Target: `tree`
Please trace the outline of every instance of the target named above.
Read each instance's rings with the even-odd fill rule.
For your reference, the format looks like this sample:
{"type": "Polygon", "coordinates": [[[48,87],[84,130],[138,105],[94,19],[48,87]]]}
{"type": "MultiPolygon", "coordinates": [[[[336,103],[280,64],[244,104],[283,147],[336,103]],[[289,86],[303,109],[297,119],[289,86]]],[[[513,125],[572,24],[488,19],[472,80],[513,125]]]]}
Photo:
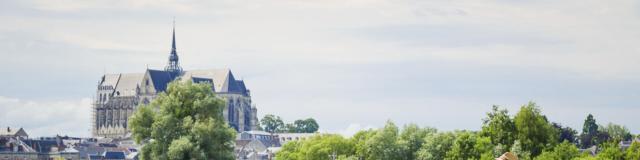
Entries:
{"type": "Polygon", "coordinates": [[[544,148],[551,146],[552,147],[556,142],[558,135],[557,131],[553,127],[542,114],[538,106],[535,103],[531,102],[526,105],[522,106],[520,110],[514,118],[515,123],[517,132],[517,138],[521,144],[524,150],[530,151],[531,155],[530,159],[540,154],[544,148]]]}
{"type": "Polygon", "coordinates": [[[560,134],[559,135],[558,143],[563,143],[561,142],[567,141],[571,143],[576,143],[578,139],[576,135],[577,135],[577,131],[569,127],[563,127],[561,124],[557,123],[552,123],[553,127],[557,130],[558,130],[560,134]]]}
{"type": "Polygon", "coordinates": [[[367,144],[366,144],[372,136],[376,134],[377,132],[376,130],[368,129],[370,130],[366,130],[360,131],[355,134],[354,134],[350,140],[355,146],[355,156],[359,159],[363,159],[367,157],[368,157],[370,150],[367,146],[367,144]]]}
{"type": "Polygon", "coordinates": [[[319,126],[315,119],[311,118],[307,118],[307,119],[300,120],[296,120],[294,123],[295,128],[295,132],[300,133],[312,133],[316,132],[319,128],[319,126]]]}
{"type": "Polygon", "coordinates": [[[375,160],[391,160],[402,159],[402,153],[399,146],[397,142],[398,136],[398,128],[392,121],[387,121],[384,128],[378,130],[375,135],[368,139],[366,143],[368,150],[368,154],[366,159],[375,160]]]}
{"type": "Polygon", "coordinates": [[[303,141],[292,141],[285,143],[277,153],[275,156],[276,156],[276,159],[281,160],[296,160],[303,159],[303,156],[301,150],[303,141]]]}
{"type": "Polygon", "coordinates": [[[601,132],[606,132],[610,139],[617,142],[620,141],[626,141],[631,140],[633,136],[630,133],[628,129],[624,126],[619,125],[611,123],[609,123],[605,126],[599,126],[600,133],[601,132]]]}
{"type": "Polygon", "coordinates": [[[282,149],[277,153],[276,158],[280,160],[322,160],[329,159],[329,155],[334,155],[344,157],[354,155],[354,145],[350,140],[346,139],[339,135],[333,134],[320,134],[312,137],[306,140],[302,140],[297,142],[293,144],[288,143],[284,145],[282,149]]]}
{"type": "Polygon", "coordinates": [[[281,133],[297,133],[299,132],[297,127],[294,124],[290,123],[286,123],[283,128],[282,126],[281,129],[276,130],[276,132],[281,133]]]}
{"type": "Polygon", "coordinates": [[[451,132],[446,132],[442,133],[437,133],[433,135],[425,137],[425,142],[417,153],[417,159],[424,160],[441,160],[445,158],[448,151],[452,148],[453,144],[456,139],[456,135],[451,132]]]}
{"type": "Polygon", "coordinates": [[[553,150],[545,151],[537,157],[536,156],[535,160],[570,160],[580,156],[580,153],[577,147],[572,143],[568,141],[564,141],[558,145],[553,148],[553,150]]]}
{"type": "Polygon", "coordinates": [[[598,126],[592,114],[589,114],[585,120],[583,125],[583,129],[581,134],[580,137],[580,142],[581,148],[588,148],[596,144],[596,139],[598,136],[598,126]]]}
{"type": "Polygon", "coordinates": [[[292,123],[287,123],[285,124],[282,119],[278,116],[267,114],[261,121],[262,127],[266,132],[275,133],[282,133],[286,132],[291,133],[312,133],[316,132],[319,128],[319,126],[315,119],[311,118],[297,120],[292,123]]]}
{"type": "Polygon", "coordinates": [[[427,127],[425,128],[420,128],[418,125],[414,124],[408,124],[410,125],[405,125],[400,136],[399,144],[403,146],[402,148],[405,150],[404,154],[406,155],[402,156],[408,159],[416,159],[416,153],[422,146],[425,140],[425,137],[432,134],[436,133],[437,131],[436,129],[427,127]]]}
{"type": "Polygon", "coordinates": [[[624,154],[620,149],[618,145],[618,143],[611,142],[607,142],[600,145],[601,151],[597,154],[596,158],[600,159],[615,160],[623,160],[625,155],[624,154]]]}
{"type": "Polygon", "coordinates": [[[510,150],[517,156],[520,158],[518,159],[527,160],[531,159],[531,155],[530,151],[523,149],[523,148],[519,140],[515,140],[510,150]]]}
{"type": "Polygon", "coordinates": [[[140,105],[137,110],[130,119],[129,125],[132,130],[132,135],[137,143],[146,143],[141,150],[140,159],[233,159],[233,141],[235,137],[235,132],[224,120],[222,112],[224,106],[224,102],[215,96],[209,84],[200,83],[196,84],[189,82],[181,82],[177,81],[169,84],[166,92],[159,94],[156,99],[148,105],[140,105]]]}
{"type": "Polygon", "coordinates": [[[506,148],[510,148],[516,136],[516,128],[515,124],[508,114],[508,111],[505,109],[500,110],[499,107],[494,105],[491,112],[487,113],[487,117],[483,120],[483,124],[482,129],[480,133],[482,136],[486,136],[490,138],[493,144],[500,144],[506,147],[506,148]]]}
{"type": "Polygon", "coordinates": [[[445,160],[473,159],[493,159],[493,146],[489,137],[479,137],[473,133],[466,131],[458,132],[458,133],[451,149],[446,154],[445,160]]]}
{"type": "Polygon", "coordinates": [[[628,160],[636,160],[640,159],[640,142],[633,142],[626,151],[625,158],[628,160]]]}
{"type": "Polygon", "coordinates": [[[274,133],[281,130],[285,127],[284,123],[280,117],[271,114],[267,114],[262,119],[260,123],[265,131],[270,133],[274,133]]]}

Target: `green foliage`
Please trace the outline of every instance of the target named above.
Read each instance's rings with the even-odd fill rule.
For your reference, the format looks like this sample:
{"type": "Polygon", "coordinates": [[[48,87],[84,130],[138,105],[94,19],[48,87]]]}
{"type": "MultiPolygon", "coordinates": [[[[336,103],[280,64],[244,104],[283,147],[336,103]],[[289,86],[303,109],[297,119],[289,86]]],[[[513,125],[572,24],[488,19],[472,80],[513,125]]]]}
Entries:
{"type": "Polygon", "coordinates": [[[293,125],[295,126],[295,132],[298,133],[312,133],[316,132],[319,128],[319,126],[315,119],[311,118],[306,118],[308,119],[300,120],[296,120],[293,125]]]}
{"type": "Polygon", "coordinates": [[[363,159],[369,155],[369,148],[368,148],[366,143],[371,137],[377,133],[375,130],[366,130],[360,131],[353,135],[354,136],[350,139],[354,145],[355,155],[358,159],[363,159]]]}
{"type": "Polygon", "coordinates": [[[500,110],[499,107],[494,105],[491,112],[487,113],[487,117],[483,120],[483,124],[482,129],[480,133],[481,135],[486,136],[490,138],[493,144],[500,144],[507,148],[510,148],[516,136],[516,128],[515,124],[508,114],[508,111],[505,109],[500,110]]]}
{"type": "Polygon", "coordinates": [[[517,132],[517,138],[521,144],[523,149],[531,153],[531,158],[536,156],[540,154],[546,147],[554,146],[558,137],[558,133],[542,114],[538,106],[535,103],[531,102],[528,105],[522,106],[520,110],[514,118],[515,123],[517,132]]]}
{"type": "Polygon", "coordinates": [[[530,151],[523,149],[522,145],[519,140],[516,140],[511,148],[511,152],[515,154],[515,155],[519,157],[519,159],[526,160],[527,160],[531,159],[531,155],[530,151]]]}
{"type": "MultiPolygon", "coordinates": [[[[565,127],[557,123],[550,123],[533,102],[521,107],[520,111],[511,119],[507,110],[494,106],[483,121],[482,130],[478,132],[468,131],[438,132],[433,128],[421,128],[414,124],[405,125],[400,131],[392,121],[387,121],[383,128],[359,131],[348,140],[338,135],[319,135],[306,140],[290,142],[284,145],[275,158],[282,160],[322,159],[361,160],[446,160],[492,160],[509,151],[517,155],[520,160],[586,160],[595,159],[599,160],[610,159],[640,159],[640,143],[635,143],[625,151],[621,151],[615,142],[601,144],[611,135],[617,139],[621,137],[631,137],[627,129],[621,126],[611,124],[599,128],[591,115],[585,120],[587,129],[582,131],[584,136],[594,132],[592,144],[600,144],[600,152],[594,157],[585,152],[581,154],[576,145],[577,140],[576,131],[569,127],[565,127]]],[[[283,125],[284,130],[292,130],[301,133],[302,119],[288,125],[283,125]]],[[[198,147],[176,142],[175,150],[180,151],[198,147]]],[[[198,155],[170,153],[171,157],[195,157],[198,155]]],[[[141,115],[152,115],[153,112],[140,112],[141,115]]],[[[265,119],[280,119],[273,116],[265,119]]],[[[142,121],[137,123],[147,123],[142,121]]]]}
{"type": "Polygon", "coordinates": [[[312,133],[316,132],[319,128],[319,124],[317,123],[315,119],[311,118],[303,119],[294,121],[294,123],[284,123],[282,119],[278,116],[269,114],[262,118],[260,123],[266,132],[275,133],[312,133]]]}
{"type": "Polygon", "coordinates": [[[422,146],[425,141],[425,137],[426,137],[433,134],[437,132],[437,130],[433,128],[421,128],[415,124],[408,124],[410,125],[405,125],[400,136],[399,144],[400,144],[405,151],[405,155],[402,156],[406,158],[407,159],[416,159],[416,153],[422,146]]]}
{"type": "Polygon", "coordinates": [[[615,160],[623,160],[625,155],[624,154],[619,147],[617,143],[609,142],[608,143],[604,143],[599,146],[601,149],[601,151],[597,154],[596,158],[600,159],[615,160]]]}
{"type": "Polygon", "coordinates": [[[302,147],[302,142],[304,141],[292,141],[288,142],[281,147],[280,151],[277,152],[276,157],[277,160],[295,160],[302,159],[303,156],[301,151],[302,147]]]}
{"type": "Polygon", "coordinates": [[[598,126],[592,114],[589,114],[585,120],[583,125],[583,129],[581,134],[580,137],[580,142],[581,148],[588,148],[596,144],[596,140],[598,136],[598,126]]]}
{"type": "Polygon", "coordinates": [[[132,135],[137,143],[146,143],[141,150],[140,159],[233,159],[233,140],[235,137],[235,131],[228,126],[223,118],[222,111],[224,107],[224,102],[216,97],[208,84],[194,84],[190,82],[172,82],[165,93],[161,93],[151,104],[139,106],[137,110],[130,119],[129,125],[132,130],[132,135]]]}
{"type": "Polygon", "coordinates": [[[631,140],[633,136],[632,136],[627,128],[623,126],[611,123],[609,123],[605,126],[600,126],[598,131],[606,133],[611,139],[613,141],[617,142],[625,140],[631,140]]]}
{"type": "Polygon", "coordinates": [[[567,141],[563,141],[565,142],[561,143],[555,147],[551,150],[545,151],[537,157],[536,156],[535,160],[570,160],[580,156],[580,153],[577,147],[573,144],[567,141]]]}
{"type": "Polygon", "coordinates": [[[633,142],[627,150],[626,149],[625,158],[628,160],[640,160],[640,142],[633,142]]]}
{"type": "Polygon", "coordinates": [[[260,122],[264,131],[271,133],[275,133],[275,132],[280,130],[283,129],[284,125],[284,123],[280,117],[271,114],[267,114],[261,120],[261,122],[260,122]]]}
{"type": "Polygon", "coordinates": [[[331,155],[341,156],[341,157],[346,159],[349,155],[354,155],[354,145],[352,141],[346,139],[339,135],[331,134],[321,134],[311,137],[310,139],[301,141],[295,141],[287,143],[283,146],[281,150],[277,153],[276,158],[279,160],[324,160],[329,159],[331,155]]]}
{"type": "Polygon", "coordinates": [[[398,137],[398,128],[392,121],[387,121],[384,127],[376,132],[376,134],[372,135],[366,143],[368,150],[366,159],[375,160],[388,160],[403,159],[402,156],[403,154],[401,149],[401,145],[399,145],[397,141],[398,137]]]}
{"type": "Polygon", "coordinates": [[[559,132],[558,143],[563,143],[561,142],[567,141],[571,143],[576,143],[578,140],[577,135],[577,131],[569,127],[563,127],[561,124],[557,123],[552,123],[553,127],[559,132]]]}
{"type": "Polygon", "coordinates": [[[491,143],[491,139],[487,137],[478,137],[475,133],[466,131],[461,131],[463,132],[458,132],[456,138],[450,151],[446,152],[445,160],[473,159],[484,159],[489,158],[493,156],[493,150],[494,146],[491,143]],[[484,156],[486,158],[481,158],[484,156]]]}
{"type": "Polygon", "coordinates": [[[451,149],[456,138],[455,134],[451,132],[445,132],[441,133],[437,133],[433,135],[425,137],[425,142],[417,153],[417,159],[424,160],[441,160],[445,158],[447,152],[451,149]]]}

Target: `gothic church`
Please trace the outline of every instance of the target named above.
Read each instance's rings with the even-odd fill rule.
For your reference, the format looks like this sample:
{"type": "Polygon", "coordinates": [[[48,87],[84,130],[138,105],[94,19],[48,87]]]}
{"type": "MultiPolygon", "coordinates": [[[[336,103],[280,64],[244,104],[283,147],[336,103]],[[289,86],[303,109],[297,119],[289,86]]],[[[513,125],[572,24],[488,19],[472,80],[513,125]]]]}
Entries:
{"type": "Polygon", "coordinates": [[[237,131],[243,131],[256,130],[258,123],[256,106],[252,104],[250,92],[246,87],[243,80],[237,80],[229,69],[221,69],[199,70],[183,71],[179,64],[179,59],[176,51],[175,30],[175,25],[173,29],[172,46],[167,66],[162,70],[147,69],[144,73],[129,73],[105,74],[101,79],[97,87],[96,96],[93,108],[93,116],[92,133],[94,137],[123,138],[129,137],[130,130],[127,125],[129,117],[134,113],[139,104],[146,104],[153,100],[158,94],[166,90],[169,82],[176,80],[180,80],[191,81],[195,83],[209,83],[213,85],[212,89],[218,97],[222,98],[226,103],[223,114],[229,125],[237,131]]]}

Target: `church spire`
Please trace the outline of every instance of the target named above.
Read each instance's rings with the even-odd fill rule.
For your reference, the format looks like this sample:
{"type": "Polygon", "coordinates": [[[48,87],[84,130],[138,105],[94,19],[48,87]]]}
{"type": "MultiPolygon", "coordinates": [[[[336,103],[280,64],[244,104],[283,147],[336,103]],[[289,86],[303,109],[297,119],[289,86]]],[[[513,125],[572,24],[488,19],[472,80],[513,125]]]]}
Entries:
{"type": "Polygon", "coordinates": [[[169,59],[168,65],[165,67],[165,71],[167,71],[178,74],[182,72],[182,68],[179,65],[179,60],[176,49],[175,34],[175,18],[173,22],[172,39],[172,46],[170,54],[169,59]]]}

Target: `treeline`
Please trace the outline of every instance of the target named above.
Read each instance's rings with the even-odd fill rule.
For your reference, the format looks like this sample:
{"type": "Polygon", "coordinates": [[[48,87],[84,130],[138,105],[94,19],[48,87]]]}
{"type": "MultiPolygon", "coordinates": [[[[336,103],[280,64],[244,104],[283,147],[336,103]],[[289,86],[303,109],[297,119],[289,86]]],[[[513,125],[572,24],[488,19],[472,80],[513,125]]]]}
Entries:
{"type": "Polygon", "coordinates": [[[267,114],[260,121],[261,125],[261,129],[267,132],[274,133],[315,133],[319,129],[319,125],[315,119],[311,118],[295,120],[293,123],[286,123],[278,116],[267,114]]]}
{"type": "Polygon", "coordinates": [[[439,132],[435,128],[425,127],[420,127],[414,124],[404,125],[401,130],[393,122],[388,121],[383,128],[377,129],[363,130],[348,138],[335,134],[319,134],[306,140],[287,142],[276,155],[277,160],[311,160],[334,159],[363,160],[411,160],[415,159],[424,160],[462,160],[471,159],[492,160],[509,151],[524,160],[559,160],[582,159],[640,160],[640,143],[634,141],[628,149],[622,150],[618,145],[621,140],[631,140],[634,136],[630,134],[626,127],[610,123],[604,126],[598,125],[592,115],[588,115],[580,135],[575,129],[551,122],[541,113],[540,107],[531,102],[522,106],[517,114],[513,117],[509,115],[507,110],[494,106],[483,120],[481,131],[461,131],[439,132]],[[591,148],[597,146],[597,156],[592,156],[588,151],[580,152],[579,148],[591,148]]]}

